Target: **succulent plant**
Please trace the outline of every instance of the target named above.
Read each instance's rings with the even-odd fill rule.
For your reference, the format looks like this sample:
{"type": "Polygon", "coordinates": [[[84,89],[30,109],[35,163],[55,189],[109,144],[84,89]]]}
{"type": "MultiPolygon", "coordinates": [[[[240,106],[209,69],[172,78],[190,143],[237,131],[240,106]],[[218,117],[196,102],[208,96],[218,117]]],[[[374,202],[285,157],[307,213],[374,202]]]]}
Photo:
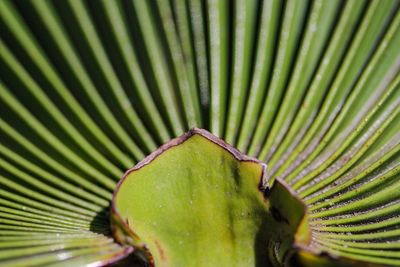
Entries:
{"type": "Polygon", "coordinates": [[[400,266],[400,2],[396,0],[312,0],[247,0],[96,1],[0,0],[0,266],[264,266],[400,266]]]}

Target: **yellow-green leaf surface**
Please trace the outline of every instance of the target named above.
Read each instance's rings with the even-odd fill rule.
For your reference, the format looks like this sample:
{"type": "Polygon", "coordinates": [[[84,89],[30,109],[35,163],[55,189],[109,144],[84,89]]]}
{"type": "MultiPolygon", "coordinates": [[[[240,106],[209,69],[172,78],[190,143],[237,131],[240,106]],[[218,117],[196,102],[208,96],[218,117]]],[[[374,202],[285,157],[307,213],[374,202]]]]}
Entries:
{"type": "Polygon", "coordinates": [[[158,266],[267,266],[284,262],[290,253],[296,229],[304,215],[304,207],[300,201],[290,195],[286,188],[277,183],[270,193],[271,201],[264,197],[263,182],[265,165],[257,160],[249,158],[206,131],[194,129],[184,135],[171,141],[152,154],[126,173],[115,191],[112,206],[114,231],[118,241],[135,246],[137,250],[151,265],[158,266]]]}
{"type": "MultiPolygon", "coordinates": [[[[0,0],[0,266],[100,266],[112,263],[122,266],[144,266],[132,246],[112,235],[110,209],[113,193],[124,174],[161,146],[195,127],[205,129],[241,152],[265,164],[264,180],[269,189],[265,192],[266,216],[271,219],[261,231],[281,230],[268,233],[264,251],[270,266],[400,266],[400,0],[394,0],[155,0],[0,0]],[[274,201],[275,217],[294,220],[290,226],[275,222],[268,206],[274,201]]],[[[203,220],[192,216],[196,224],[233,213],[229,210],[222,214],[220,206],[203,220]]],[[[188,194],[196,184],[189,181],[179,192],[188,194]]],[[[174,166],[182,166],[190,158],[181,155],[174,166]]],[[[218,171],[203,163],[211,172],[215,177],[218,171]]],[[[151,190],[146,188],[140,195],[144,198],[151,190]]],[[[201,260],[208,259],[207,253],[217,253],[208,249],[201,260]]],[[[148,216],[157,211],[149,208],[148,216]]],[[[235,200],[227,197],[224,203],[235,200]]]]}

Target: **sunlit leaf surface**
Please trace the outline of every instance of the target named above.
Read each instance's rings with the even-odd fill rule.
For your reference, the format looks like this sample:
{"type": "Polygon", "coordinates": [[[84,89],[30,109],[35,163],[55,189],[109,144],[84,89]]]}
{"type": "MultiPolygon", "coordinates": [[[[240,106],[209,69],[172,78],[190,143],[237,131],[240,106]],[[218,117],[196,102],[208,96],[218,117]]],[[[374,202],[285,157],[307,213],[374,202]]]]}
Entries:
{"type": "MultiPolygon", "coordinates": [[[[118,242],[133,245],[146,261],[157,266],[268,266],[285,262],[293,249],[294,237],[305,214],[304,204],[286,188],[277,182],[271,190],[266,189],[264,178],[266,165],[254,159],[247,157],[206,131],[198,129],[194,129],[184,135],[171,141],[153,153],[134,168],[128,171],[118,185],[112,202],[113,230],[118,242]]],[[[305,246],[309,241],[309,232],[304,231],[303,235],[308,237],[305,246]]]]}
{"type": "MultiPolygon", "coordinates": [[[[277,181],[286,183],[307,206],[307,225],[311,233],[310,243],[301,247],[293,259],[295,265],[324,266],[341,262],[350,265],[380,264],[400,267],[400,2],[396,0],[307,1],[303,0],[228,1],[220,0],[85,1],[79,0],[0,0],[0,266],[97,266],[119,261],[132,252],[132,247],[115,242],[110,230],[110,202],[117,183],[126,171],[163,144],[194,127],[206,129],[242,152],[267,164],[265,178],[271,186],[277,181]]],[[[131,256],[119,263],[128,265],[141,264],[131,256]]]]}

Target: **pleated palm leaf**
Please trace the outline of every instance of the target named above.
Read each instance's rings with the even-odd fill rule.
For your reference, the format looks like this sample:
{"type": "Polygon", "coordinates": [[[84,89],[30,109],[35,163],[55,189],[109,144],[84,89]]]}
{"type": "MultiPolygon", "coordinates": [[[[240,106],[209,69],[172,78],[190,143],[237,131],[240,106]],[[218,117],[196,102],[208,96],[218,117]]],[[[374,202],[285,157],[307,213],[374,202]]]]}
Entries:
{"type": "MultiPolygon", "coordinates": [[[[272,246],[264,245],[269,264],[275,266],[381,265],[400,266],[400,16],[398,0],[351,0],[347,1],[265,0],[152,1],[0,0],[0,266],[100,266],[108,264],[143,265],[131,246],[116,242],[110,230],[110,205],[116,185],[125,172],[161,145],[194,127],[206,129],[245,154],[267,163],[264,179],[271,187],[279,181],[289,187],[290,194],[279,200],[284,205],[291,195],[304,203],[310,238],[302,247],[290,247],[290,253],[281,257],[274,252],[284,240],[276,240],[272,246]]],[[[274,216],[285,222],[283,207],[274,216]]]]}

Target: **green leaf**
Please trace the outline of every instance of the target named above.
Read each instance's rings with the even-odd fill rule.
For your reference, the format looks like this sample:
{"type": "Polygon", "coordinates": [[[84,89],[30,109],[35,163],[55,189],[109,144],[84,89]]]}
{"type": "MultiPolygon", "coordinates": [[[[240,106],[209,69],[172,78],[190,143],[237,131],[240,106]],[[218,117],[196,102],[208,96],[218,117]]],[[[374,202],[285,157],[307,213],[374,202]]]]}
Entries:
{"type": "MultiPolygon", "coordinates": [[[[162,145],[193,127],[202,128],[223,139],[242,153],[257,158],[267,166],[263,178],[270,188],[265,201],[266,228],[259,227],[266,237],[263,252],[271,266],[400,266],[400,16],[398,0],[286,0],[200,0],[140,1],[132,0],[66,1],[0,0],[0,266],[66,266],[118,264],[122,266],[136,266],[141,264],[129,245],[119,245],[110,228],[112,194],[125,171],[162,145]],[[279,212],[278,218],[287,218],[291,225],[276,222],[270,208],[272,204],[279,212]]],[[[184,186],[189,190],[198,185],[191,182],[184,186]]],[[[204,162],[203,172],[211,167],[204,162]]],[[[184,156],[178,166],[188,161],[184,156]]],[[[221,199],[226,204],[235,199],[221,199]]],[[[202,260],[211,258],[204,254],[202,260]]]]}
{"type": "Polygon", "coordinates": [[[148,262],[156,266],[263,266],[273,263],[274,266],[281,266],[292,252],[292,245],[297,228],[304,215],[305,207],[282,183],[276,183],[266,199],[262,189],[265,185],[263,180],[265,165],[257,160],[249,158],[206,131],[198,129],[193,130],[161,147],[125,174],[115,191],[112,206],[114,234],[120,242],[134,246],[148,262]]]}

